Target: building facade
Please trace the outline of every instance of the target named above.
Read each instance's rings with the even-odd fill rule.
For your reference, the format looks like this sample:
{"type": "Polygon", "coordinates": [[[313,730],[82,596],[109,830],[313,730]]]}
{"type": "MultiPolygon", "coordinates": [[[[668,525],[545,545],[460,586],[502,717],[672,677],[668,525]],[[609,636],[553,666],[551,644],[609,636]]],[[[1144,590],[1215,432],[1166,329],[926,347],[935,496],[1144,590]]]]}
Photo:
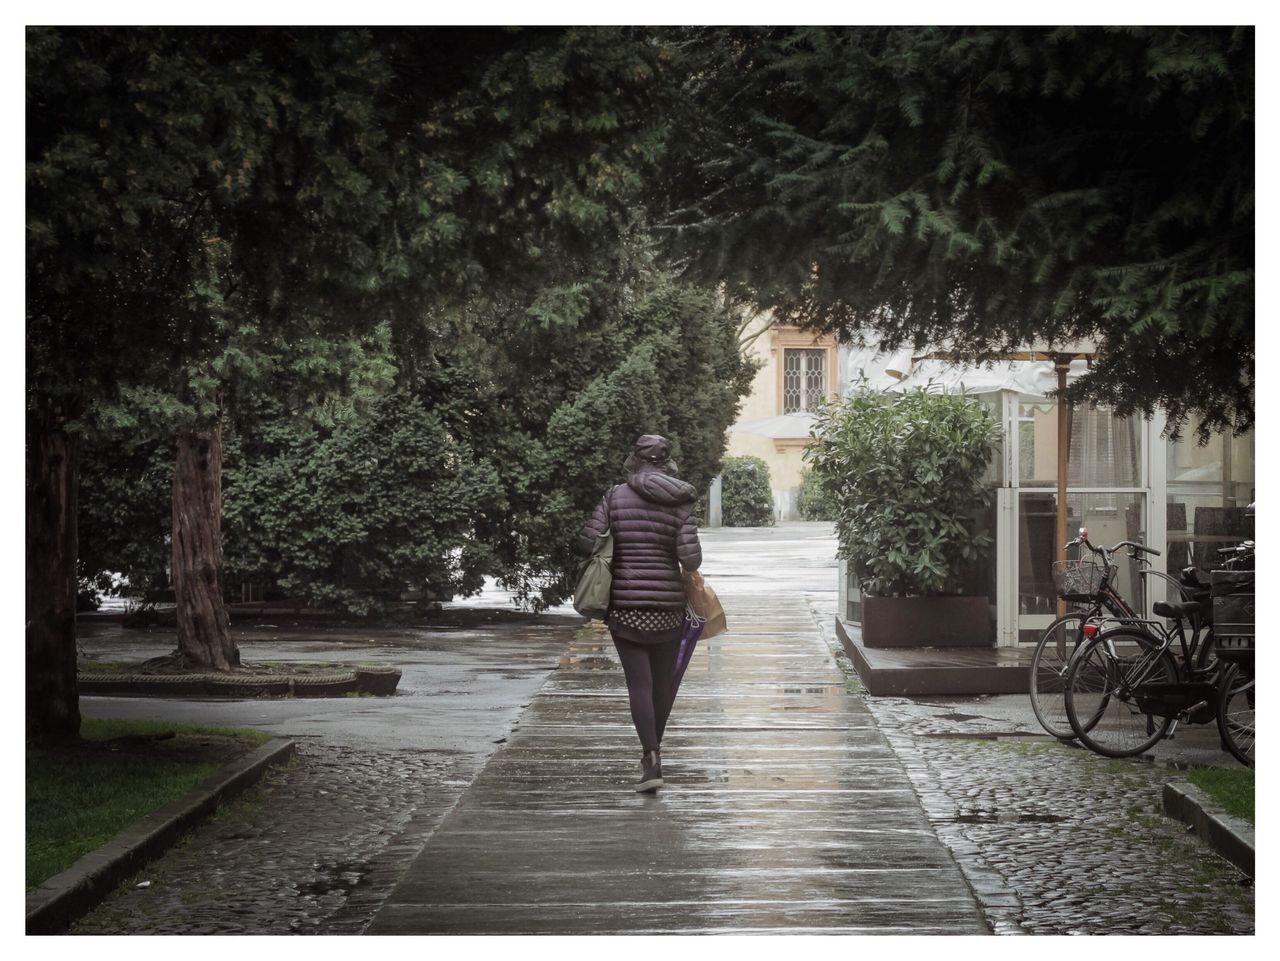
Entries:
{"type": "Polygon", "coordinates": [[[845,372],[847,353],[830,335],[819,335],[790,326],[776,324],[768,314],[756,316],[744,333],[745,352],[760,364],[750,393],[744,400],[738,421],[729,428],[727,454],[731,456],[757,456],[769,466],[775,516],[779,520],[797,519],[796,498],[805,466],[803,451],[809,442],[814,413],[824,404],[841,396],[846,385],[845,372]]]}

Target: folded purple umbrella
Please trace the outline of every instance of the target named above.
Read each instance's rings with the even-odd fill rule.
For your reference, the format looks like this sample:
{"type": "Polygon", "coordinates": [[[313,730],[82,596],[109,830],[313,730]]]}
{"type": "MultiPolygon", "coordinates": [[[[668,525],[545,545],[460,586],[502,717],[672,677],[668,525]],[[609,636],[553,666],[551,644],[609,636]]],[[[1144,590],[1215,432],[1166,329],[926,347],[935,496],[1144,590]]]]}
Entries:
{"type": "Polygon", "coordinates": [[[694,650],[706,624],[706,620],[687,610],[672,682],[671,698],[675,697],[694,650]]]}

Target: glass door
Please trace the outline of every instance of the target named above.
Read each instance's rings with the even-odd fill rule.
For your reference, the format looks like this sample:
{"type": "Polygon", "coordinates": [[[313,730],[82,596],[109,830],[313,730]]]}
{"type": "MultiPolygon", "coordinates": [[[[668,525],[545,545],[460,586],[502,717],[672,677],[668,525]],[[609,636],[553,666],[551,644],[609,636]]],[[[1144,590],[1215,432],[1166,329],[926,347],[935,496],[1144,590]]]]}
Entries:
{"type": "Polygon", "coordinates": [[[1255,447],[1253,431],[1242,435],[1216,434],[1202,447],[1196,439],[1197,422],[1192,420],[1185,427],[1180,439],[1166,444],[1166,570],[1175,577],[1184,567],[1194,566],[1206,572],[1220,566],[1218,551],[1254,537],[1254,519],[1247,512],[1255,497],[1255,447]]]}
{"type": "MultiPolygon", "coordinates": [[[[1148,492],[1143,422],[1137,417],[1116,417],[1106,408],[1080,407],[1069,412],[1065,541],[1074,540],[1082,526],[1088,529],[1093,544],[1109,546],[1125,539],[1145,544],[1148,492]]],[[[1058,408],[1055,400],[1020,394],[1015,400],[1015,429],[1011,432],[1017,476],[1014,495],[1016,518],[1016,638],[1018,643],[1034,643],[1060,610],[1051,571],[1058,556],[1058,408]]],[[[1145,612],[1147,601],[1138,564],[1125,559],[1120,567],[1116,586],[1137,610],[1145,612]]]]}

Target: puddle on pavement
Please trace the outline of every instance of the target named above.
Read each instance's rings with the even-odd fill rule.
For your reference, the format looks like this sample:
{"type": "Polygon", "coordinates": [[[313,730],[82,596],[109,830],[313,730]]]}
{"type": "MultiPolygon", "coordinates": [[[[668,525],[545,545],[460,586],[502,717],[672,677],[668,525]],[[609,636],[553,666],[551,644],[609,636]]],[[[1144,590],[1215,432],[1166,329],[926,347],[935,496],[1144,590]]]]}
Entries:
{"type": "Polygon", "coordinates": [[[367,865],[363,862],[340,862],[329,865],[316,865],[317,876],[312,881],[295,884],[298,895],[322,896],[334,893],[348,893],[355,889],[367,876],[367,865]]]}
{"type": "Polygon", "coordinates": [[[924,732],[912,735],[913,737],[988,740],[997,740],[1007,738],[1016,738],[1029,740],[1054,741],[1059,739],[1040,732],[1016,731],[946,731],[944,732],[924,732]]]}
{"type": "Polygon", "coordinates": [[[782,693],[787,694],[825,694],[842,692],[844,689],[843,685],[829,685],[825,686],[801,687],[788,687],[782,688],[782,693]]]}
{"type": "Polygon", "coordinates": [[[600,654],[577,655],[577,654],[568,653],[560,656],[559,663],[559,668],[567,668],[571,667],[582,670],[620,670],[620,666],[617,661],[607,656],[600,654]]]}
{"type": "Polygon", "coordinates": [[[1041,813],[993,812],[977,812],[979,813],[962,814],[949,818],[939,819],[970,824],[986,824],[999,823],[1004,824],[1059,823],[1068,820],[1065,816],[1041,813]]]}

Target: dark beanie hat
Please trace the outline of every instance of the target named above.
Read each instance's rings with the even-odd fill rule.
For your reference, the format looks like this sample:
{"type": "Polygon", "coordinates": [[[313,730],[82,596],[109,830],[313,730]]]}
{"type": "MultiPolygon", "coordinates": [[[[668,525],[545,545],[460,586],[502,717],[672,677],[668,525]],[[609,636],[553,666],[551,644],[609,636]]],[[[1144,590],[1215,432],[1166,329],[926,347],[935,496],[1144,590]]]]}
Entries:
{"type": "Polygon", "coordinates": [[[671,459],[671,444],[667,439],[659,435],[647,434],[639,437],[634,444],[632,453],[627,458],[623,468],[632,473],[644,463],[650,463],[671,474],[676,474],[676,465],[671,459]]]}

